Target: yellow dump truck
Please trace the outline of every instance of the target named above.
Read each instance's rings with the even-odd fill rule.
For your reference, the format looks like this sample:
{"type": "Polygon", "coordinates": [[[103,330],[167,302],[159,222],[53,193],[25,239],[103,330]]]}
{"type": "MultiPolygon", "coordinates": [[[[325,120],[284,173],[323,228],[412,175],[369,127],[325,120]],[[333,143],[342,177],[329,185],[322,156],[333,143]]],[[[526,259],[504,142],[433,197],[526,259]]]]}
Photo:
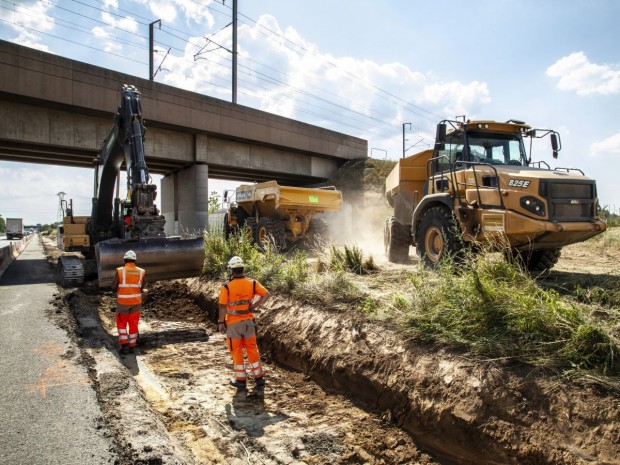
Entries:
{"type": "Polygon", "coordinates": [[[231,202],[224,219],[224,232],[226,237],[245,228],[255,242],[262,246],[270,239],[279,250],[285,249],[288,243],[293,243],[317,234],[325,236],[327,231],[325,220],[314,216],[325,213],[339,211],[343,203],[341,192],[332,187],[311,188],[280,186],[275,180],[252,185],[242,185],[237,188],[232,199],[225,192],[224,201],[231,202]]]}
{"type": "Polygon", "coordinates": [[[506,122],[484,121],[445,121],[438,124],[435,147],[400,160],[386,180],[386,197],[395,213],[386,220],[384,232],[385,251],[389,261],[400,262],[407,260],[410,245],[414,247],[427,266],[434,267],[448,255],[458,256],[467,245],[490,244],[519,259],[533,273],[544,272],[555,266],[563,246],[582,241],[605,231],[607,225],[600,219],[596,183],[580,170],[569,168],[550,168],[546,161],[532,161],[532,152],[527,152],[524,139],[549,137],[555,159],[561,147],[559,134],[553,130],[533,129],[522,121],[510,120],[506,122]]]}

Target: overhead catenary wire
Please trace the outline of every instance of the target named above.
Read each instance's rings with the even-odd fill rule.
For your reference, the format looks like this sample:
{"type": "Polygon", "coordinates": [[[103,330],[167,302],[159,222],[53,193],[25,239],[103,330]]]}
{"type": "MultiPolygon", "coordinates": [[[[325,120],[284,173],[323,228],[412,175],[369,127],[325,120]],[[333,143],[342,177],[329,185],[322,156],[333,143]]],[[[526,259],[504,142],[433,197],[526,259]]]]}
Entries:
{"type": "MultiPolygon", "coordinates": [[[[327,121],[333,121],[341,125],[385,137],[390,137],[401,125],[390,121],[391,116],[371,107],[369,112],[359,111],[354,108],[354,102],[323,88],[308,84],[315,92],[290,85],[291,79],[289,75],[251,58],[240,55],[241,61],[246,60],[250,65],[242,64],[240,72],[249,78],[241,81],[246,90],[239,93],[252,98],[258,98],[257,92],[263,91],[277,85],[306,99],[295,103],[290,107],[295,111],[327,121]],[[351,116],[356,120],[358,124],[351,124],[351,116]],[[343,117],[343,112],[347,112],[350,117],[343,117]],[[372,121],[371,125],[365,124],[364,121],[372,121]],[[268,87],[259,85],[262,81],[268,87]],[[322,92],[330,97],[320,96],[322,92]]],[[[350,80],[354,80],[366,87],[375,88],[378,96],[393,104],[395,99],[399,98],[359,78],[305,47],[287,38],[241,13],[246,25],[254,24],[260,26],[257,30],[266,37],[270,35],[279,39],[290,49],[294,48],[321,58],[322,66],[339,68],[350,80]]],[[[118,54],[111,50],[106,50],[60,37],[22,25],[26,29],[53,37],[142,65],[146,63],[134,57],[118,54]]],[[[204,45],[194,43],[191,35],[165,25],[161,32],[198,50],[204,45]]],[[[128,33],[143,38],[140,34],[97,20],[68,8],[59,7],[46,0],[39,0],[53,8],[62,8],[67,14],[75,14],[109,28],[113,28],[122,33],[128,33]]],[[[215,72],[210,74],[210,81],[200,80],[190,73],[178,73],[182,76],[222,89],[226,89],[226,85],[220,85],[212,79],[226,80],[215,72]]],[[[221,68],[220,74],[230,72],[229,58],[220,55],[217,60],[208,60],[221,68]]],[[[113,13],[79,0],[72,0],[77,4],[87,6],[100,12],[113,13]]],[[[163,40],[161,44],[176,52],[186,54],[185,50],[170,43],[166,45],[163,40]]],[[[138,18],[137,24],[146,25],[147,18],[122,10],[138,18]]],[[[194,0],[197,5],[213,10],[209,6],[194,0]]],[[[121,37],[107,37],[123,44],[121,37]]],[[[143,50],[139,44],[127,44],[135,47],[139,50],[143,50]]],[[[228,24],[214,32],[211,36],[226,28],[228,24]]],[[[408,105],[411,103],[400,99],[400,104],[408,105]]],[[[223,14],[220,10],[214,10],[219,14],[223,14]]]]}
{"type": "MultiPolygon", "coordinates": [[[[268,32],[268,34],[278,37],[294,47],[302,50],[306,53],[310,54],[326,62],[331,68],[335,68],[340,70],[354,80],[358,81],[382,94],[398,101],[406,106],[411,108],[414,113],[423,112],[420,116],[432,122],[439,120],[447,119],[443,116],[407,101],[361,78],[357,75],[352,73],[348,70],[340,67],[335,63],[329,60],[325,60],[324,56],[318,54],[304,46],[295,42],[253,19],[241,12],[237,14],[242,18],[241,22],[245,24],[251,23],[268,32]],[[435,118],[430,118],[424,114],[433,116],[435,118]],[[243,21],[244,17],[247,21],[243,21]]],[[[190,0],[194,3],[217,13],[224,14],[219,10],[214,8],[209,4],[205,4],[197,0],[190,0]]],[[[232,7],[225,5],[221,5],[231,11],[232,7]]],[[[224,26],[214,33],[215,34],[228,26],[224,26]]],[[[294,49],[287,47],[287,48],[294,51],[294,49]]]]}

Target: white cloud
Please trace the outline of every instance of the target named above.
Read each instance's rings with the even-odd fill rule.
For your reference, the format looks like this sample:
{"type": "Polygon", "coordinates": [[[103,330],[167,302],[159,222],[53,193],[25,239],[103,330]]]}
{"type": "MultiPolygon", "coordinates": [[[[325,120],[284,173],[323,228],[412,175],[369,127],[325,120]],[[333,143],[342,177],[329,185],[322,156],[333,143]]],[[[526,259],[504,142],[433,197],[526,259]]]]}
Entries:
{"type": "Polygon", "coordinates": [[[487,84],[476,81],[466,84],[456,81],[444,82],[431,83],[427,85],[422,89],[420,101],[423,104],[432,104],[439,107],[437,111],[454,118],[458,115],[474,115],[482,106],[491,102],[490,93],[487,84]]]}
{"type": "Polygon", "coordinates": [[[36,223],[51,223],[57,220],[57,215],[59,202],[57,194],[65,191],[67,200],[73,199],[76,212],[81,215],[90,215],[92,188],[92,170],[81,168],[69,168],[53,166],[39,166],[31,164],[21,164],[0,161],[0,178],[9,179],[12,181],[0,184],[0,213],[5,217],[22,217],[27,224],[36,223]]]}
{"type": "Polygon", "coordinates": [[[182,9],[185,15],[187,23],[193,22],[197,24],[201,24],[206,23],[209,28],[213,27],[215,20],[207,7],[212,3],[211,0],[206,0],[201,2],[197,2],[194,0],[175,0],[174,2],[182,9]]]}
{"type": "Polygon", "coordinates": [[[160,19],[164,24],[169,23],[173,23],[177,18],[178,14],[177,9],[180,9],[187,23],[206,24],[209,28],[213,27],[215,21],[208,7],[212,2],[212,0],[205,0],[201,1],[191,0],[133,0],[134,2],[148,7],[155,19],[160,19]]]}
{"type": "Polygon", "coordinates": [[[40,50],[45,52],[49,52],[51,51],[48,46],[44,43],[44,39],[36,33],[28,31],[21,31],[16,38],[15,37],[12,41],[20,45],[40,50]]]}
{"type": "Polygon", "coordinates": [[[620,70],[615,66],[606,64],[602,65],[591,63],[583,52],[576,52],[560,59],[555,63],[547,68],[546,74],[551,77],[558,79],[557,88],[564,91],[573,91],[578,95],[582,96],[595,95],[593,94],[606,95],[620,93],[620,70]]]}
{"type": "Polygon", "coordinates": [[[130,17],[126,17],[119,19],[107,12],[102,12],[101,18],[107,25],[121,29],[125,31],[136,33],[140,27],[135,19],[130,17]]]}
{"type": "Polygon", "coordinates": [[[54,25],[54,19],[48,16],[48,11],[53,7],[55,2],[21,1],[8,7],[0,8],[0,17],[10,24],[14,29],[18,31],[22,30],[22,26],[44,32],[53,29],[54,25]]]}
{"type": "Polygon", "coordinates": [[[614,135],[613,135],[602,141],[591,144],[589,154],[591,156],[619,155],[620,155],[620,132],[614,135]]]}
{"type": "Polygon", "coordinates": [[[92,29],[92,33],[93,33],[95,37],[101,38],[105,38],[109,37],[109,34],[105,28],[101,27],[95,27],[92,29]]]}
{"type": "Polygon", "coordinates": [[[50,51],[48,47],[45,43],[45,38],[40,32],[48,32],[52,31],[55,25],[54,19],[48,16],[48,11],[54,6],[54,2],[21,1],[14,4],[7,4],[0,8],[0,19],[4,20],[3,24],[7,24],[18,33],[17,37],[10,39],[15,43],[44,51],[50,51]]]}

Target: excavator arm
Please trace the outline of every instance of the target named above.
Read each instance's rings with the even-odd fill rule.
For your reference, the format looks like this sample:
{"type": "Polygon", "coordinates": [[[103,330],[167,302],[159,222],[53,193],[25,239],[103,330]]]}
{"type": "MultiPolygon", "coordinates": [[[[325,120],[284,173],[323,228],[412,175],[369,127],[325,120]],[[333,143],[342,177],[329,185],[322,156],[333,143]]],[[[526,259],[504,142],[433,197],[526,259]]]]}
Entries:
{"type": "Polygon", "coordinates": [[[123,85],[121,103],[114,117],[113,127],[105,140],[98,156],[95,160],[95,192],[92,211],[92,238],[94,244],[113,238],[122,238],[127,236],[134,239],[165,236],[164,231],[165,218],[159,212],[155,204],[157,186],[150,183],[150,178],[145,159],[144,140],[145,130],[141,108],[140,94],[134,86],[123,85]],[[124,161],[127,172],[127,189],[129,200],[130,221],[127,225],[120,205],[128,205],[113,196],[124,161]]]}
{"type": "Polygon", "coordinates": [[[91,244],[94,245],[99,285],[103,287],[111,284],[116,267],[122,266],[124,253],[130,249],[137,253],[139,265],[147,270],[147,279],[151,281],[199,276],[204,258],[204,242],[202,237],[166,237],[164,231],[165,217],[160,214],[155,204],[157,186],[151,182],[145,158],[144,137],[146,131],[142,116],[140,94],[134,86],[124,85],[120,104],[114,118],[114,124],[95,161],[95,177],[90,228],[91,244]],[[128,200],[122,202],[118,195],[118,184],[123,161],[127,172],[127,184],[128,200]]]}

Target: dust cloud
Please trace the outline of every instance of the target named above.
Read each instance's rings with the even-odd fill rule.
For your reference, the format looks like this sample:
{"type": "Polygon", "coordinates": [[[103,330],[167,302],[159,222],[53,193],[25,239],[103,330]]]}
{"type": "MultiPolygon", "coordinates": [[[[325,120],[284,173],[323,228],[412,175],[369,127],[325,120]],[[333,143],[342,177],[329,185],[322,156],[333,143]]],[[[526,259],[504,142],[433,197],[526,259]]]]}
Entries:
{"type": "Polygon", "coordinates": [[[363,252],[365,257],[371,256],[377,264],[387,263],[384,250],[383,228],[386,218],[392,214],[391,208],[380,192],[363,192],[351,199],[345,201],[343,209],[338,213],[324,217],[329,227],[330,239],[337,245],[358,246],[363,252]]]}

